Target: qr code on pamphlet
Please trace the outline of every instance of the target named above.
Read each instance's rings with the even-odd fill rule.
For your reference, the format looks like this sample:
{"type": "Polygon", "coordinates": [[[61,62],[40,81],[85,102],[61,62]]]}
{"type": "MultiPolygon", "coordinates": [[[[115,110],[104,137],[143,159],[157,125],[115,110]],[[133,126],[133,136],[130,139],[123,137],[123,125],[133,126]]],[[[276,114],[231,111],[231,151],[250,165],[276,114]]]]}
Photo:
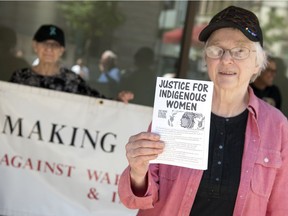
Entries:
{"type": "Polygon", "coordinates": [[[158,110],[158,118],[162,118],[166,119],[167,110],[158,110]]]}

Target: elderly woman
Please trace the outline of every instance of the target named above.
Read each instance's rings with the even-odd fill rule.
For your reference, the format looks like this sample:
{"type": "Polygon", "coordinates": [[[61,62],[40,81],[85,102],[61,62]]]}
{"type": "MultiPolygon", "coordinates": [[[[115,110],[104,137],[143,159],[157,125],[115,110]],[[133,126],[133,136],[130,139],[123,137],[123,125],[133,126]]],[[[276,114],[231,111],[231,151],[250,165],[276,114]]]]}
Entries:
{"type": "MultiPolygon", "coordinates": [[[[38,87],[61,91],[78,94],[102,98],[107,98],[95,89],[90,88],[87,84],[81,77],[70,70],[64,67],[60,66],[59,62],[65,50],[65,43],[64,32],[58,27],[54,25],[42,25],[37,31],[34,36],[33,41],[33,48],[39,60],[39,63],[31,68],[25,68],[14,72],[10,80],[11,82],[38,87]]],[[[129,100],[133,99],[133,94],[129,92],[123,91],[118,94],[117,99],[124,102],[128,102],[129,100]]]]}
{"type": "Polygon", "coordinates": [[[266,64],[266,56],[263,50],[263,41],[262,34],[257,17],[250,11],[238,7],[230,6],[214,16],[206,28],[201,32],[199,39],[205,43],[204,53],[209,75],[214,84],[214,90],[212,104],[208,167],[205,171],[161,164],[149,164],[150,160],[154,159],[165,150],[165,143],[161,141],[159,135],[148,132],[143,132],[130,137],[129,141],[126,145],[126,154],[129,164],[122,174],[118,188],[121,201],[129,208],[139,209],[138,215],[157,216],[161,215],[202,216],[225,216],[238,215],[248,216],[252,215],[261,216],[269,215],[280,216],[287,215],[288,209],[287,201],[288,197],[288,125],[287,120],[280,111],[256,97],[249,85],[259,74],[266,64]]]}

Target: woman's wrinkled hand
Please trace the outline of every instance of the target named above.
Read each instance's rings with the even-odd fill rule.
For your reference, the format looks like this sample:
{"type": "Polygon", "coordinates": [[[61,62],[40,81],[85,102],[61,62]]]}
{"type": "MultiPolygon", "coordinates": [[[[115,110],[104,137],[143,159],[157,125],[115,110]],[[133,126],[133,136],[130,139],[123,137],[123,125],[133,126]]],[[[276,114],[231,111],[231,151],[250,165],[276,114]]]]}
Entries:
{"type": "Polygon", "coordinates": [[[157,134],[149,132],[142,132],[131,137],[126,145],[126,156],[128,160],[131,169],[130,172],[131,177],[134,181],[139,182],[144,181],[147,172],[149,167],[149,161],[157,158],[159,154],[163,153],[164,147],[164,142],[160,140],[160,136],[157,134]]]}

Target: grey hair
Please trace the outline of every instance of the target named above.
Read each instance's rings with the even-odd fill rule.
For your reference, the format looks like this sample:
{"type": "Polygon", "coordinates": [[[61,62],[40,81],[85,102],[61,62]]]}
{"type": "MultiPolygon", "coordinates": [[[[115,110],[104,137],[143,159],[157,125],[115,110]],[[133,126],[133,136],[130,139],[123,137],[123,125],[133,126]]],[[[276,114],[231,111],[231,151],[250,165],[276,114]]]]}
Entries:
{"type": "Polygon", "coordinates": [[[116,67],[117,61],[117,55],[113,52],[111,50],[107,50],[102,53],[100,61],[100,65],[102,66],[104,71],[108,71],[115,67],[116,67]]]}
{"type": "MultiPolygon", "coordinates": [[[[259,66],[259,70],[256,74],[252,75],[251,80],[250,78],[250,83],[254,82],[255,80],[261,73],[266,67],[268,62],[267,57],[267,55],[260,43],[261,42],[252,42],[255,48],[256,54],[256,66],[259,66]]],[[[206,62],[205,49],[207,48],[209,39],[208,39],[205,44],[205,46],[203,50],[203,58],[206,62]]]]}
{"type": "Polygon", "coordinates": [[[250,83],[254,82],[255,80],[261,73],[266,67],[268,63],[267,56],[267,55],[263,48],[260,44],[259,42],[253,42],[255,46],[256,54],[256,65],[259,66],[259,70],[257,74],[252,75],[251,80],[250,78],[250,83]]]}
{"type": "Polygon", "coordinates": [[[112,58],[113,59],[117,59],[117,55],[112,51],[111,50],[108,50],[104,51],[102,55],[106,57],[112,58]]]}

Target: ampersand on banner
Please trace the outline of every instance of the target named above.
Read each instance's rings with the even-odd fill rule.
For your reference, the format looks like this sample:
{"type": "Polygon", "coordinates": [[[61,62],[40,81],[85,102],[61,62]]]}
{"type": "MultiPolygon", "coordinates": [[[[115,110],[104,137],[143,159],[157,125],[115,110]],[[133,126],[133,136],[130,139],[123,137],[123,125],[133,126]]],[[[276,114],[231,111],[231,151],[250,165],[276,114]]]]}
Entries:
{"type": "Polygon", "coordinates": [[[95,188],[90,188],[90,190],[88,194],[87,195],[88,198],[91,199],[99,200],[98,195],[99,195],[96,190],[95,188]]]}

